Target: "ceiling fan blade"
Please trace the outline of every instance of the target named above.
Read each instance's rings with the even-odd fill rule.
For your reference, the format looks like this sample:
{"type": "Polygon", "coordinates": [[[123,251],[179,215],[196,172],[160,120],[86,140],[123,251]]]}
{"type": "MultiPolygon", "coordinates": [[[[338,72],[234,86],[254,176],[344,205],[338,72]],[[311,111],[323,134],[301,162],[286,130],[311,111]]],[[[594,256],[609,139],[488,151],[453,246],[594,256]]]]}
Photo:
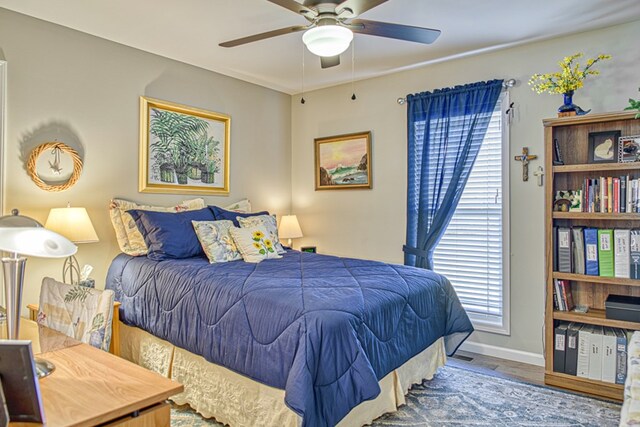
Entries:
{"type": "Polygon", "coordinates": [[[293,0],[266,0],[268,1],[299,14],[303,15],[305,17],[313,18],[317,16],[317,12],[314,10],[304,5],[293,0]]]}
{"type": "Polygon", "coordinates": [[[324,68],[323,69],[332,67],[337,66],[340,64],[340,57],[341,56],[338,55],[331,57],[320,57],[321,63],[321,68],[324,68]]]}
{"type": "Polygon", "coordinates": [[[339,14],[346,9],[348,9],[352,11],[354,17],[359,15],[379,5],[388,1],[389,0],[346,0],[336,6],[336,13],[339,14]]]}
{"type": "Polygon", "coordinates": [[[219,46],[229,48],[265,39],[306,30],[309,26],[294,26],[270,31],[241,38],[225,42],[219,44],[219,46]]]}
{"type": "Polygon", "coordinates": [[[433,29],[397,24],[366,20],[356,19],[345,25],[356,33],[371,35],[415,42],[419,43],[430,44],[434,42],[440,35],[442,31],[433,29]]]}

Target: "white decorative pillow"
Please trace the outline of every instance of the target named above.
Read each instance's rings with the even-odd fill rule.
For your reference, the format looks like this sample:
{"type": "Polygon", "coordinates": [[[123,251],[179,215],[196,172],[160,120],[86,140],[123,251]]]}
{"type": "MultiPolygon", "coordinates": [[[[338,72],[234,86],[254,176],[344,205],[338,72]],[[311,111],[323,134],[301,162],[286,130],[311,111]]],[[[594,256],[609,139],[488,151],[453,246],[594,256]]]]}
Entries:
{"type": "Polygon", "coordinates": [[[243,228],[249,228],[259,226],[264,227],[267,231],[268,235],[272,242],[278,254],[282,254],[286,252],[279,240],[277,225],[275,215],[256,215],[258,216],[244,217],[239,216],[236,218],[242,229],[243,228]]]}
{"type": "Polygon", "coordinates": [[[237,212],[242,213],[250,213],[251,211],[251,205],[249,200],[247,199],[243,199],[224,208],[225,210],[237,212]]]}
{"type": "Polygon", "coordinates": [[[127,211],[133,209],[137,209],[160,212],[180,212],[205,208],[206,204],[202,198],[195,198],[197,199],[186,200],[175,206],[167,207],[163,207],[147,205],[140,205],[126,200],[118,199],[112,199],[110,206],[110,215],[114,228],[120,249],[125,253],[132,256],[139,256],[146,255],[148,250],[143,237],[139,231],[134,220],[127,211]]]}
{"type": "Polygon", "coordinates": [[[231,227],[229,230],[232,237],[245,262],[256,263],[260,262],[265,259],[272,258],[282,258],[277,253],[266,229],[262,226],[256,226],[258,227],[243,228],[231,227]]]}
{"type": "Polygon", "coordinates": [[[206,255],[211,263],[218,263],[238,260],[242,260],[242,256],[238,250],[232,237],[230,234],[229,229],[233,227],[233,222],[228,220],[221,220],[217,221],[192,221],[193,227],[206,255]]]}

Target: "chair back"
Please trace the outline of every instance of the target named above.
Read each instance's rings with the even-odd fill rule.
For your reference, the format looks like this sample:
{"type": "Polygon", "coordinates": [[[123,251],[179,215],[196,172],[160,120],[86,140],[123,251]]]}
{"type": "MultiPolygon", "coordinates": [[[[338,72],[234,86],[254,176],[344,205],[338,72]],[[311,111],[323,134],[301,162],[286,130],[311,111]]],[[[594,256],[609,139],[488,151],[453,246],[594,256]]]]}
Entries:
{"type": "Polygon", "coordinates": [[[105,351],[109,350],[112,332],[112,323],[114,296],[114,292],[110,290],[98,290],[77,285],[71,285],[59,282],[46,276],[42,283],[37,322],[42,325],[58,331],[83,342],[105,351]]]}

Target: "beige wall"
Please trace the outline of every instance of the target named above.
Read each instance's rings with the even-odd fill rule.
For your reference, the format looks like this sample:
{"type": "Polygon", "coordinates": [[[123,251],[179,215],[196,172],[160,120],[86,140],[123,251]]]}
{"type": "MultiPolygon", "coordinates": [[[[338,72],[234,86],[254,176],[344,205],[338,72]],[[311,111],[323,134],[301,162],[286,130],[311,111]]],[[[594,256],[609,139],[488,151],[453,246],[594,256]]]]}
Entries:
{"type": "MultiPolygon", "coordinates": [[[[138,162],[139,96],[143,95],[224,113],[231,116],[231,142],[230,195],[226,197],[205,197],[206,203],[224,206],[247,196],[256,208],[287,214],[290,206],[290,133],[291,129],[290,96],[278,92],[124,46],[59,26],[0,9],[0,58],[8,62],[8,111],[6,149],[6,210],[16,207],[24,213],[44,222],[51,207],[64,207],[66,203],[87,208],[101,243],[80,245],[77,257],[80,264],[89,263],[95,266],[93,276],[102,288],[109,262],[119,252],[106,207],[112,197],[120,197],[146,203],[171,204],[191,196],[138,194],[138,162]],[[36,187],[25,172],[25,157],[33,146],[56,139],[66,143],[83,152],[84,166],[82,177],[74,187],[61,193],[46,192],[36,187]]],[[[27,268],[24,302],[38,302],[39,282],[44,275],[61,278],[62,260],[30,259],[27,268]]]]}
{"type": "MultiPolygon", "coordinates": [[[[561,96],[537,95],[525,84],[532,73],[555,71],[557,60],[580,50],[592,57],[602,52],[612,54],[614,59],[601,65],[602,75],[587,81],[586,87],[577,92],[574,102],[584,108],[599,112],[622,110],[629,97],[638,97],[640,52],[637,46],[640,35],[640,21],[624,25],[442,63],[355,83],[357,101],[350,101],[351,86],[345,85],[305,94],[306,104],[300,105],[299,96],[292,98],[292,212],[298,214],[305,237],[297,244],[316,244],[320,252],[401,263],[405,232],[406,198],[406,107],[397,105],[396,98],[412,93],[494,78],[517,78],[518,84],[509,94],[515,105],[515,116],[511,126],[511,157],[525,146],[541,158],[531,163],[531,173],[543,162],[543,118],[555,116],[556,109],[562,102],[561,96]],[[313,138],[367,130],[373,133],[373,190],[314,191],[314,166],[313,138]]],[[[537,186],[534,177],[525,183],[521,180],[521,165],[510,160],[511,241],[511,337],[475,332],[472,341],[539,354],[542,350],[544,264],[543,255],[543,188],[537,186]]]]}

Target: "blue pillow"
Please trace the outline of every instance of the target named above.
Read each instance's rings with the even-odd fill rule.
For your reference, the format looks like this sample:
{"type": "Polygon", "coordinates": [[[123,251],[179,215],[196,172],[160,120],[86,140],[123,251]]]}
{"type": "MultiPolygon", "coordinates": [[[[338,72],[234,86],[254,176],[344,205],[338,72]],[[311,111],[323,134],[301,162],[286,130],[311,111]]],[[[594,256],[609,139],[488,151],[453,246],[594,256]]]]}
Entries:
{"type": "Polygon", "coordinates": [[[203,255],[204,253],[196,234],[191,221],[214,221],[214,216],[209,208],[175,213],[139,210],[135,209],[127,211],[134,219],[138,228],[144,239],[149,251],[147,257],[154,260],[179,259],[203,255]]]}
{"type": "Polygon", "coordinates": [[[269,213],[268,211],[264,211],[252,213],[242,213],[233,211],[229,211],[216,206],[209,206],[214,215],[216,220],[228,220],[232,221],[235,227],[240,227],[236,217],[248,217],[262,215],[268,215],[269,213]]]}

